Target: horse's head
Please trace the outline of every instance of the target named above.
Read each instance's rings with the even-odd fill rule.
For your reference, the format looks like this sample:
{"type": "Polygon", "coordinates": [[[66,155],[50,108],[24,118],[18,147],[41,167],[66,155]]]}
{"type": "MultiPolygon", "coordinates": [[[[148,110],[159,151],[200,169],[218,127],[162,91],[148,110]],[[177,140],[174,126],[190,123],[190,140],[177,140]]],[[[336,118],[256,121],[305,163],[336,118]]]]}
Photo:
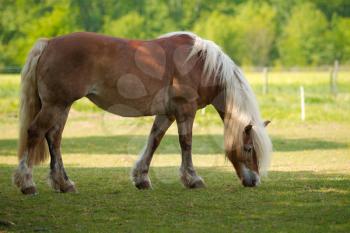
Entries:
{"type": "MultiPolygon", "coordinates": [[[[243,133],[242,131],[243,137],[243,144],[240,150],[233,151],[230,157],[229,157],[235,169],[238,176],[245,187],[254,187],[260,185],[259,163],[256,150],[254,147],[253,139],[254,135],[252,132],[254,126],[250,124],[245,127],[243,133]]],[[[269,121],[265,121],[264,124],[265,127],[271,122],[269,121]]]]}

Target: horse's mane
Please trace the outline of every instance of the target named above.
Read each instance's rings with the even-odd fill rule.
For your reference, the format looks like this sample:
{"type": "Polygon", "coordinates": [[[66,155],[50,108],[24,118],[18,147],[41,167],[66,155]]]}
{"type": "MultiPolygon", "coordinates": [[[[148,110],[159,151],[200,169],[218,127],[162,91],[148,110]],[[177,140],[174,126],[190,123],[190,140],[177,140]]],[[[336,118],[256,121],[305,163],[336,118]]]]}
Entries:
{"type": "Polygon", "coordinates": [[[189,35],[193,38],[194,42],[192,50],[189,55],[188,59],[197,54],[201,56],[204,61],[204,78],[209,78],[211,77],[218,78],[225,91],[226,112],[224,121],[225,127],[225,147],[227,151],[235,150],[239,153],[243,144],[243,136],[244,128],[249,124],[253,125],[252,135],[253,143],[258,159],[260,172],[266,172],[270,162],[270,158],[272,150],[272,145],[261,118],[256,98],[251,88],[240,69],[232,60],[229,56],[224,53],[218,45],[211,41],[203,39],[191,32],[171,32],[160,37],[168,37],[183,34],[189,35]]]}

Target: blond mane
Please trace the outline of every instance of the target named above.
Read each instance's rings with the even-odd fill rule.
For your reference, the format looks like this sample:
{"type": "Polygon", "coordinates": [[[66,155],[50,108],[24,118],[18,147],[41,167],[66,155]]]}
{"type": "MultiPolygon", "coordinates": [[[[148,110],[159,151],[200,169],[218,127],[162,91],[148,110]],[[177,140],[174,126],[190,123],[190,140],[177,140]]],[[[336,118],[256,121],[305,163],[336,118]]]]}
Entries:
{"type": "Polygon", "coordinates": [[[211,41],[203,39],[191,32],[171,32],[160,37],[166,37],[183,34],[191,36],[194,41],[193,47],[188,59],[196,54],[200,53],[204,61],[204,70],[205,78],[215,77],[219,79],[220,84],[224,87],[226,102],[226,111],[224,123],[225,127],[225,146],[226,150],[230,150],[234,149],[240,151],[243,144],[243,136],[244,128],[249,124],[253,125],[252,135],[253,143],[258,158],[260,174],[266,172],[269,166],[272,149],[272,145],[260,115],[258,104],[255,96],[251,88],[240,69],[232,60],[229,56],[224,53],[218,45],[211,41]]]}

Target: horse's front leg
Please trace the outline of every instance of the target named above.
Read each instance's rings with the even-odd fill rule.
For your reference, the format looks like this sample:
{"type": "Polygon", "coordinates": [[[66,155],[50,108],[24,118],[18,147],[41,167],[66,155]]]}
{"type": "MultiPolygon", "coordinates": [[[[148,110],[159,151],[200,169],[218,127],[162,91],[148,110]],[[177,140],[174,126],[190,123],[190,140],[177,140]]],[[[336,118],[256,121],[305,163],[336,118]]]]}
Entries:
{"type": "Polygon", "coordinates": [[[151,188],[151,182],[148,176],[149,167],[154,153],[161,141],[167,130],[171,125],[174,121],[176,119],[172,116],[158,115],[155,119],[149,136],[147,144],[140,156],[139,160],[136,163],[132,171],[132,180],[135,186],[140,189],[146,189],[151,188]]]}
{"type": "Polygon", "coordinates": [[[205,187],[205,184],[203,180],[200,176],[197,176],[196,172],[193,166],[192,157],[192,131],[195,113],[191,114],[186,114],[182,115],[182,114],[178,115],[176,119],[178,127],[179,139],[180,144],[182,153],[182,161],[180,169],[180,176],[181,180],[185,187],[190,188],[198,188],[205,187]]]}

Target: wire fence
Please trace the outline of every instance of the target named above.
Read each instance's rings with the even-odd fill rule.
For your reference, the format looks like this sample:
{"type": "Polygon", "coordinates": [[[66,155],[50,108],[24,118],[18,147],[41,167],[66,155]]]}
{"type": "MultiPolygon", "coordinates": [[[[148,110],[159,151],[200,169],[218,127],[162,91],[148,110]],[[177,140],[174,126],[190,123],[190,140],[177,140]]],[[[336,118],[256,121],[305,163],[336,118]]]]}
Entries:
{"type": "Polygon", "coordinates": [[[0,74],[13,74],[20,73],[22,68],[23,67],[15,66],[8,66],[0,68],[0,74]]]}

